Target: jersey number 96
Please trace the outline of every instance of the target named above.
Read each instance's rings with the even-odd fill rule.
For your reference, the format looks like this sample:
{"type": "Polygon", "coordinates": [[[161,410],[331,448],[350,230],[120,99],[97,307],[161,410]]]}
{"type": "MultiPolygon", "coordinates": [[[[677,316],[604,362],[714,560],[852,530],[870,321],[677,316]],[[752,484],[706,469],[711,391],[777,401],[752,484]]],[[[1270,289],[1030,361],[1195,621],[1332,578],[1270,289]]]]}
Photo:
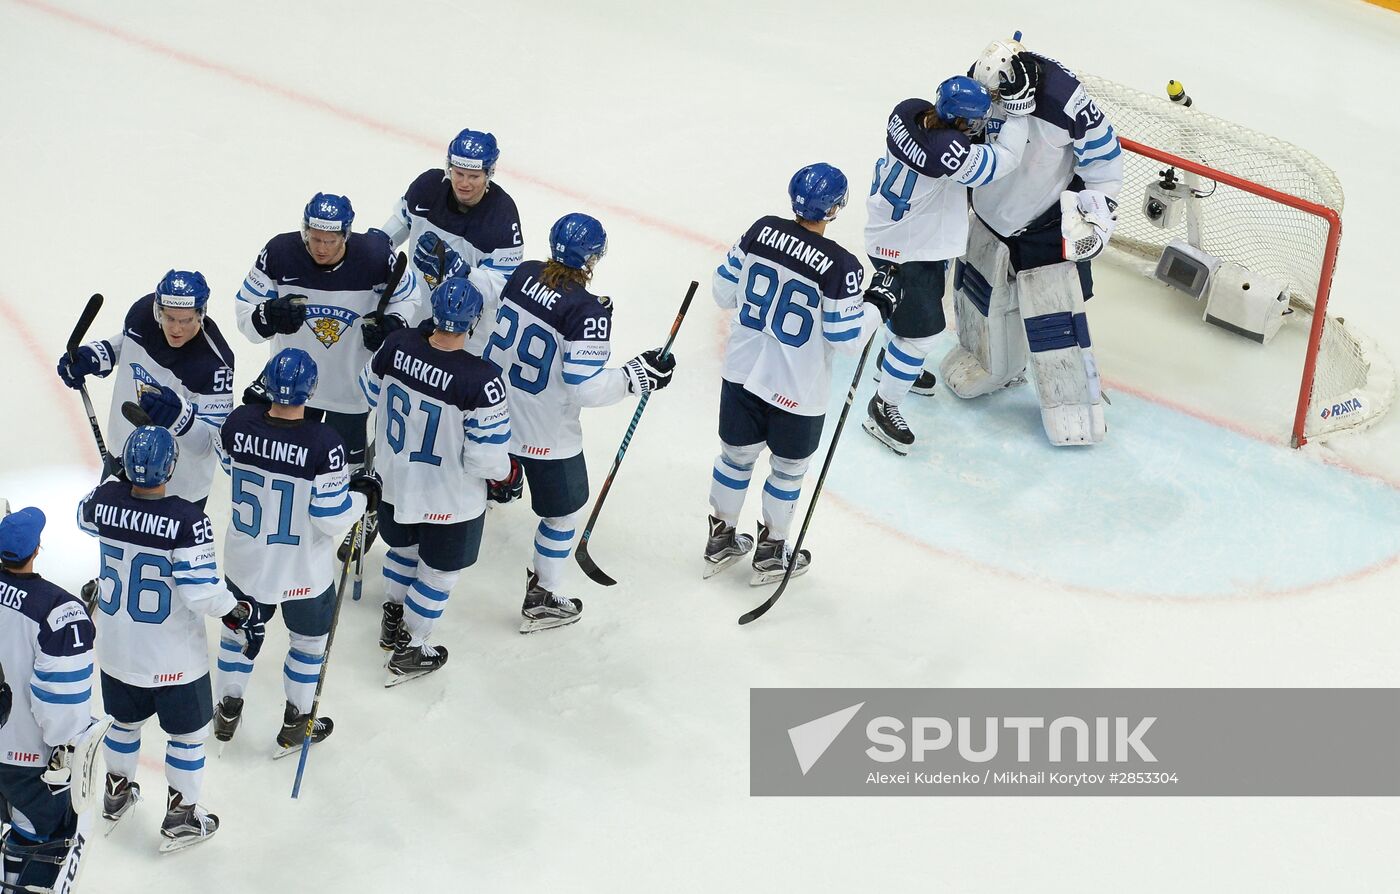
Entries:
{"type": "Polygon", "coordinates": [[[814,326],[813,310],[820,308],[820,295],[813,287],[796,279],[790,279],[780,287],[780,275],[776,269],[764,263],[755,261],[751,264],[745,287],[745,302],[740,309],[740,322],[746,327],[761,331],[768,329],[781,343],[793,347],[801,347],[809,340],[814,326]]]}

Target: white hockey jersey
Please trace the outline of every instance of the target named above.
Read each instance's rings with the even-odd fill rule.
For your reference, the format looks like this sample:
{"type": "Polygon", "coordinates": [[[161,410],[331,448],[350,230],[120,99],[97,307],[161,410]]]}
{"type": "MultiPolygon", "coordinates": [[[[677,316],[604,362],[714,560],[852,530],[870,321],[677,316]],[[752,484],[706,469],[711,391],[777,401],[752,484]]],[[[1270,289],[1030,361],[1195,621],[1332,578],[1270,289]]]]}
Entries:
{"type": "Polygon", "coordinates": [[[78,505],[78,527],[100,540],[100,557],[97,654],[103,672],[124,683],[146,688],[187,684],[210,673],[205,618],[225,616],[237,604],[218,571],[212,524],[206,515],[189,501],[173,496],[144,500],[133,495],[129,483],[110,479],[88,494],[78,505]]]}
{"type": "Polygon", "coordinates": [[[949,128],[926,129],[921,122],[934,104],[923,99],[909,99],[898,104],[887,119],[886,154],[877,161],[867,204],[866,253],[873,259],[895,263],[945,260],[963,255],[968,238],[967,187],[980,187],[1009,175],[1019,164],[1026,144],[1027,124],[1025,118],[1009,118],[995,142],[975,143],[958,130],[949,128]]]}
{"type": "Polygon", "coordinates": [[[294,422],[275,419],[261,405],[245,405],[235,409],[221,430],[219,456],[232,481],[231,517],[225,540],[224,557],[228,581],[244,594],[266,605],[319,596],[333,585],[335,571],[334,554],[340,539],[366,508],[365,496],[348,490],[349,475],[343,442],[337,433],[325,423],[306,420],[294,422]]]}
{"type": "Polygon", "coordinates": [[[512,414],[510,453],[519,456],[559,460],[579,454],[583,448],[580,415],[581,407],[611,405],[629,394],[626,374],[619,368],[609,368],[612,301],[590,294],[582,285],[567,284],[560,292],[548,287],[539,278],[545,262],[528,260],[518,268],[503,288],[493,329],[483,357],[501,372],[512,414]]]}
{"type": "MultiPolygon", "coordinates": [[[[366,413],[368,408],[358,384],[358,374],[372,354],[364,344],[361,332],[365,315],[376,310],[396,255],[386,235],[374,230],[348,235],[345,256],[332,267],[317,266],[305,246],[300,233],[280,234],[268,242],[242,284],[235,305],[238,328],[256,344],[270,340],[258,333],[252,322],[258,303],[281,296],[304,295],[307,317],[301,329],[293,335],[274,334],[271,338],[270,355],[292,346],[309,352],[318,366],[318,385],[307,406],[347,414],[366,413]]],[[[426,314],[426,304],[411,264],[390,298],[385,312],[398,315],[410,325],[416,324],[426,314]]]]}
{"type": "MultiPolygon", "coordinates": [[[[456,201],[449,180],[442,169],[430,169],[417,177],[409,186],[384,228],[395,246],[401,246],[412,257],[420,236],[430,231],[457,253],[468,268],[477,270],[495,281],[491,287],[484,287],[477,276],[470,277],[487,298],[482,319],[488,323],[496,318],[495,298],[507,279],[525,257],[520,216],[514,201],[500,185],[492,180],[478,205],[463,209],[456,201]]],[[[488,334],[486,326],[479,326],[468,342],[468,351],[481,357],[488,334]]]]}
{"type": "Polygon", "coordinates": [[[881,322],[877,309],[863,305],[863,269],[856,257],[828,238],[805,229],[794,220],[770,216],[757,220],[730,250],[713,275],[713,295],[720,308],[736,309],[725,351],[723,377],[772,405],[804,417],[824,415],[828,406],[832,352],[859,353],[881,322]]]}
{"type": "Polygon", "coordinates": [[[233,355],[214,320],[206,315],[200,333],[178,348],[171,348],[154,314],[154,294],[139,299],[128,311],[122,332],[115,336],[86,345],[98,353],[101,376],[115,371],[111,409],[106,431],[110,450],[118,457],[134,426],[120,413],[122,402],[139,402],[141,389],[152,386],[168,386],[185,401],[184,411],[171,430],[178,440],[180,454],[174,475],[167,485],[167,493],[195,502],[207,498],[216,461],[213,443],[220,425],[233,407],[233,355]]]}
{"type": "Polygon", "coordinates": [[[93,659],[94,627],[81,603],[58,586],[33,573],[26,574],[0,569],[0,662],[14,699],[9,719],[0,730],[0,764],[37,767],[47,765],[53,746],[68,742],[92,722],[92,691],[96,678],[93,659]]]}
{"type": "Polygon", "coordinates": [[[361,374],[360,383],[374,412],[375,467],[383,480],[383,500],[392,505],[397,524],[454,524],[478,518],[486,509],[486,481],[504,479],[511,469],[507,447],[511,437],[512,420],[501,381],[487,362],[464,351],[441,351],[428,343],[433,324],[426,322],[418,327],[392,333],[361,374]]]}
{"type": "Polygon", "coordinates": [[[1006,237],[1017,233],[1057,206],[1064,190],[1093,189],[1115,199],[1122,187],[1123,153],[1112,126],[1072,72],[1054,60],[1032,53],[1042,64],[1042,75],[1037,91],[1036,106],[1029,117],[1028,144],[1018,170],[997,182],[973,191],[972,201],[975,212],[991,229],[1006,237]]]}

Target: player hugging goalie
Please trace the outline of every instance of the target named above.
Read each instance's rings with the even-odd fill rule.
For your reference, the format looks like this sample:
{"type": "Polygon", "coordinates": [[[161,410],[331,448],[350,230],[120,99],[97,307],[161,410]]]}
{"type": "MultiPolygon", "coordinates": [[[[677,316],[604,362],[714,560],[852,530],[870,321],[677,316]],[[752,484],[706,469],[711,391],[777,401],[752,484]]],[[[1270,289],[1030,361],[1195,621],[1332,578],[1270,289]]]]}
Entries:
{"type": "Polygon", "coordinates": [[[1122,154],[1113,128],[1075,76],[1059,62],[1029,51],[1015,39],[991,43],[968,72],[993,93],[993,118],[1025,115],[1029,124],[1028,142],[1020,165],[1011,175],[972,191],[973,215],[967,250],[954,274],[959,344],[943,359],[940,370],[947,384],[959,398],[972,399],[1018,382],[1029,363],[1041,406],[1042,421],[1050,442],[1059,446],[1102,442],[1106,432],[1099,376],[1085,314],[1085,302],[1093,295],[1090,261],[1104,249],[1115,225],[1116,197],[1122,185],[1122,154]]]}

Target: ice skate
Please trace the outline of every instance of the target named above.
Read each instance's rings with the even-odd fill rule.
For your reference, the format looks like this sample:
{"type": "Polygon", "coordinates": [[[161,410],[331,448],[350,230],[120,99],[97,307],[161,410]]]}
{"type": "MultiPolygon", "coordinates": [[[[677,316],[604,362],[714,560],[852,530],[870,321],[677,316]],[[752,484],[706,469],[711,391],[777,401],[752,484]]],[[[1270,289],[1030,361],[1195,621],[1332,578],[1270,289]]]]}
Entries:
{"type": "Polygon", "coordinates": [[[384,685],[388,688],[431,673],[442,667],[448,661],[448,652],[445,647],[424,645],[412,646],[405,642],[395,650],[388,663],[388,676],[384,685]]]}
{"type": "Polygon", "coordinates": [[[184,804],[179,793],[173,789],[169,789],[166,815],[161,827],[161,835],[164,840],[160,846],[160,852],[171,852],[195,845],[211,837],[219,828],[219,818],[195,804],[184,804]]]}
{"type": "Polygon", "coordinates": [[[215,738],[220,744],[220,755],[223,745],[232,739],[240,723],[244,704],[244,700],[239,697],[225,696],[215,708],[213,723],[213,730],[215,738]]]}
{"type": "Polygon", "coordinates": [[[738,533],[736,528],[711,515],[709,519],[709,535],[704,555],[704,567],[703,578],[708,579],[736,562],[752,550],[754,541],[750,535],[738,533]]]}
{"type": "Polygon", "coordinates": [[[139,785],[124,777],[107,772],[104,791],[102,815],[110,824],[105,834],[110,835],[120,820],[124,818],[141,798],[139,785]]]}
{"type": "Polygon", "coordinates": [[[897,406],[890,405],[881,400],[877,394],[871,398],[868,408],[869,415],[862,427],[867,432],[901,456],[909,453],[915,440],[915,436],[904,419],[897,406]]]}
{"type": "MultiPolygon", "coordinates": [[[[910,388],[910,393],[926,396],[933,396],[936,392],[936,376],[932,373],[922,369],[919,375],[910,388]]],[[[885,351],[881,349],[876,362],[874,380],[877,384],[882,380],[885,351]]]]}
{"type": "Polygon", "coordinates": [[[522,621],[519,633],[526,634],[568,625],[578,621],[584,606],[580,599],[569,597],[560,597],[540,586],[537,575],[532,571],[527,571],[527,593],[522,608],[522,621]]]}
{"type": "Polygon", "coordinates": [[[386,652],[393,652],[400,648],[406,648],[411,638],[403,622],[404,608],[402,603],[387,601],[382,606],[381,632],[379,640],[379,647],[386,652]]]}
{"type": "MultiPolygon", "coordinates": [[[[784,541],[769,539],[766,525],[758,524],[758,539],[752,564],[753,572],[750,581],[750,586],[761,586],[780,581],[783,577],[788,564],[793,558],[784,541]]],[[[797,557],[790,577],[796,577],[806,573],[810,564],[810,552],[804,548],[797,557]]]]}
{"type": "MultiPolygon", "coordinates": [[[[294,705],[289,702],[284,707],[284,722],[276,740],[277,750],[273,756],[275,760],[299,751],[303,744],[310,713],[298,713],[294,705]]],[[[310,744],[318,744],[330,736],[334,727],[333,721],[328,717],[318,716],[314,722],[310,744]]]]}

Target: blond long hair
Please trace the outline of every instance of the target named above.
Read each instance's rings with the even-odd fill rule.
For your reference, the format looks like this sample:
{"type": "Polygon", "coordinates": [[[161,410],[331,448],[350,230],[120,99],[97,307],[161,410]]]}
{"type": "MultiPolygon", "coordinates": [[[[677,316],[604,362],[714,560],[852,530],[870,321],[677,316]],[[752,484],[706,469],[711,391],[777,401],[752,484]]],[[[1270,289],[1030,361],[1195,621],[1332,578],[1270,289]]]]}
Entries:
{"type": "Polygon", "coordinates": [[[573,268],[553,260],[547,261],[540,275],[541,282],[548,288],[558,291],[569,285],[585,286],[590,282],[593,270],[594,259],[590,259],[583,269],[573,268]]]}

